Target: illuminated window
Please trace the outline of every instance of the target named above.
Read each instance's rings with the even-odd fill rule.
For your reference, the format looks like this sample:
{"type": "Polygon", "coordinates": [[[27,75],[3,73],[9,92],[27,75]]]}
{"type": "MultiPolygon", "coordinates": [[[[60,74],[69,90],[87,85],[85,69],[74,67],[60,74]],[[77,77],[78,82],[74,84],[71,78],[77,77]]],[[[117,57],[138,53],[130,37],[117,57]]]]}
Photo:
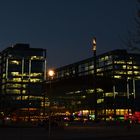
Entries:
{"type": "Polygon", "coordinates": [[[36,77],[37,76],[41,76],[43,74],[41,73],[31,73],[30,76],[36,77]]]}
{"type": "Polygon", "coordinates": [[[11,75],[15,76],[19,76],[19,72],[11,72],[11,75]]]}
{"type": "Polygon", "coordinates": [[[24,79],[23,82],[29,82],[29,79],[27,80],[24,79]]]}
{"type": "Polygon", "coordinates": [[[106,115],[112,115],[114,112],[114,110],[110,109],[106,109],[106,115]]]}
{"type": "Polygon", "coordinates": [[[14,60],[10,60],[10,64],[12,64],[19,65],[20,63],[20,61],[14,60]]]}
{"type": "Polygon", "coordinates": [[[6,93],[13,94],[20,94],[20,90],[16,89],[6,89],[6,93]]]}
{"type": "Polygon", "coordinates": [[[128,61],[127,64],[132,64],[132,61],[128,61]]]}
{"type": "Polygon", "coordinates": [[[105,93],[105,96],[109,97],[113,97],[115,95],[112,93],[105,93]]]}
{"type": "Polygon", "coordinates": [[[114,63],[119,64],[125,64],[125,61],[121,60],[123,61],[114,61],[114,63]]]}
{"type": "Polygon", "coordinates": [[[114,75],[114,78],[121,79],[121,76],[119,75],[114,75]]]}
{"type": "Polygon", "coordinates": [[[126,69],[126,65],[121,66],[124,68],[122,69],[126,69]]]}
{"type": "Polygon", "coordinates": [[[100,62],[104,61],[104,57],[103,57],[99,59],[99,63],[100,62]]]}
{"type": "Polygon", "coordinates": [[[10,80],[8,81],[17,82],[21,82],[22,81],[21,78],[13,78],[10,80]]]}
{"type": "Polygon", "coordinates": [[[23,101],[24,100],[27,100],[28,98],[28,96],[22,96],[23,101]]]}
{"type": "Polygon", "coordinates": [[[21,84],[7,84],[7,87],[10,88],[21,88],[21,84]]]}
{"type": "Polygon", "coordinates": [[[17,99],[15,100],[21,100],[21,96],[19,96],[15,98],[17,99]]]}
{"type": "Polygon", "coordinates": [[[134,69],[138,69],[140,67],[136,66],[133,66],[134,69]]]}
{"type": "Polygon", "coordinates": [[[139,79],[140,79],[140,76],[137,76],[134,78],[139,79]]]}
{"type": "MultiPolygon", "coordinates": [[[[30,96],[30,99],[38,100],[39,98],[39,100],[43,100],[43,97],[37,96],[30,96]]],[[[47,97],[47,99],[48,99],[48,98],[47,97]]]]}
{"type": "Polygon", "coordinates": [[[2,74],[4,75],[1,77],[5,78],[6,76],[6,74],[2,74]]]}
{"type": "Polygon", "coordinates": [[[124,71],[115,71],[116,74],[126,74],[126,72],[124,71]]]}
{"type": "Polygon", "coordinates": [[[99,92],[103,92],[103,89],[99,88],[97,88],[98,93],[99,92]]]}
{"type": "Polygon", "coordinates": [[[102,68],[98,68],[97,71],[98,72],[104,71],[103,70],[102,68]]]}
{"type": "Polygon", "coordinates": [[[22,87],[25,88],[28,86],[26,84],[22,84],[22,87]]]}
{"type": "Polygon", "coordinates": [[[133,73],[132,71],[129,71],[127,72],[129,75],[133,73]]]}
{"type": "Polygon", "coordinates": [[[128,110],[126,109],[116,109],[116,115],[124,115],[128,113],[128,110]]]}
{"type": "Polygon", "coordinates": [[[127,66],[127,69],[132,69],[132,66],[127,66]]]}
{"type": "Polygon", "coordinates": [[[80,93],[82,91],[75,91],[75,93],[80,93]]]}
{"type": "Polygon", "coordinates": [[[42,56],[31,56],[31,60],[41,60],[45,58],[42,56]]]}
{"type": "Polygon", "coordinates": [[[94,92],[94,90],[93,89],[89,89],[85,91],[88,93],[89,93],[89,94],[94,92]]]}
{"type": "Polygon", "coordinates": [[[92,64],[90,67],[89,65],[89,70],[94,68],[94,66],[92,64]]]}
{"type": "Polygon", "coordinates": [[[12,81],[17,82],[21,82],[22,81],[21,78],[13,78],[12,81]]]}
{"type": "Polygon", "coordinates": [[[98,99],[97,102],[98,104],[104,102],[104,99],[98,99]]]}
{"type": "Polygon", "coordinates": [[[104,60],[108,60],[109,58],[109,56],[105,56],[104,60]]]}
{"type": "Polygon", "coordinates": [[[41,82],[43,80],[39,79],[30,79],[30,82],[41,82]]]}
{"type": "Polygon", "coordinates": [[[80,97],[84,99],[87,97],[85,96],[80,97]]]}
{"type": "Polygon", "coordinates": [[[22,94],[25,94],[26,92],[26,90],[22,90],[22,94]]]}
{"type": "Polygon", "coordinates": [[[134,71],[134,74],[138,75],[139,73],[140,75],[140,71],[134,71]]]}

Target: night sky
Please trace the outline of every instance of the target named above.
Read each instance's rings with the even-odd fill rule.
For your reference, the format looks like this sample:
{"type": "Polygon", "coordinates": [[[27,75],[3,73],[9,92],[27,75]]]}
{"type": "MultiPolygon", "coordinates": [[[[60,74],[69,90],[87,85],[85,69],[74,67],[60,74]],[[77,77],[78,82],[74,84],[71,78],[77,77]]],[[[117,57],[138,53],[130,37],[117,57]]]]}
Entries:
{"type": "Polygon", "coordinates": [[[97,55],[114,49],[124,49],[125,47],[122,42],[120,38],[125,39],[127,36],[129,30],[133,30],[134,22],[134,18],[136,14],[137,8],[137,4],[136,0],[0,0],[0,51],[1,51],[12,44],[19,43],[29,43],[31,47],[39,48],[43,48],[47,49],[48,67],[58,67],[73,63],[90,57],[92,56],[92,39],[95,35],[97,39],[97,55]]]}

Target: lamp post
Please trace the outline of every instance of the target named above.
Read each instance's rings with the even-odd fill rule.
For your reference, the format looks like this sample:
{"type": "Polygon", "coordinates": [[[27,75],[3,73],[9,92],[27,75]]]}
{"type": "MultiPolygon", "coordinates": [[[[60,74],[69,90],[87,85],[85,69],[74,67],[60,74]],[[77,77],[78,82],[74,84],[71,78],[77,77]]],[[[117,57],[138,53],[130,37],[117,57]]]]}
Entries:
{"type": "MultiPolygon", "coordinates": [[[[49,123],[48,121],[49,125],[48,123],[49,127],[48,125],[49,129],[48,127],[48,134],[50,138],[51,134],[51,102],[50,100],[49,109],[49,121],[48,119],[49,123]]],[[[48,75],[50,82],[50,94],[51,94],[51,81],[53,78],[55,74],[54,70],[50,70],[48,71],[48,75]]],[[[50,98],[51,95],[49,95],[50,98]]]]}
{"type": "Polygon", "coordinates": [[[97,82],[96,84],[97,80],[96,82],[97,74],[96,61],[96,37],[94,37],[93,40],[93,48],[92,49],[93,53],[93,57],[94,69],[94,92],[95,104],[94,102],[95,108],[95,115],[94,113],[95,117],[95,122],[96,122],[98,118],[97,114],[98,116],[97,107],[97,82]]]}
{"type": "Polygon", "coordinates": [[[136,92],[136,88],[135,81],[136,83],[134,76],[133,77],[133,114],[135,111],[135,104],[136,92]]]}

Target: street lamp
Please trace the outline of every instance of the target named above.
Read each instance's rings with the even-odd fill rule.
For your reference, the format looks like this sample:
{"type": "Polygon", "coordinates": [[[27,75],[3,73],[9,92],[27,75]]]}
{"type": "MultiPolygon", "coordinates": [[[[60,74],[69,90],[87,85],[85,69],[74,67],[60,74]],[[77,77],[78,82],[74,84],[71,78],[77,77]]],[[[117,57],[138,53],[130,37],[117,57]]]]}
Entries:
{"type": "Polygon", "coordinates": [[[54,70],[49,70],[48,72],[48,76],[52,79],[55,73],[54,70]]]}
{"type": "MultiPolygon", "coordinates": [[[[48,134],[50,138],[51,135],[51,102],[50,100],[49,109],[49,125],[48,134]]],[[[54,70],[50,70],[48,71],[48,75],[50,82],[50,93],[49,98],[51,95],[51,81],[53,78],[55,74],[54,70]]]]}
{"type": "Polygon", "coordinates": [[[98,116],[97,107],[97,85],[96,81],[97,83],[96,77],[97,79],[97,74],[96,61],[96,37],[94,37],[93,40],[92,44],[93,42],[93,49],[92,47],[93,52],[93,56],[94,68],[94,92],[95,104],[94,102],[95,108],[95,115],[94,113],[95,117],[95,121],[97,121],[97,114],[98,116]]]}

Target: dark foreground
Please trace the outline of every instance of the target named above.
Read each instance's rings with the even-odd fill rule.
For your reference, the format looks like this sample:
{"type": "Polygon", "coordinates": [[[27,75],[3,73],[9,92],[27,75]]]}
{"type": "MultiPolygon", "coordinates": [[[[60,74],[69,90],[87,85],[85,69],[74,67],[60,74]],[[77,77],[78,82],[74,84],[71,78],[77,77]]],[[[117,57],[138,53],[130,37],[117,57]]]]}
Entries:
{"type": "Polygon", "coordinates": [[[97,140],[120,140],[134,140],[139,139],[140,135],[140,125],[134,125],[130,127],[117,125],[94,125],[90,126],[86,125],[82,126],[81,125],[79,126],[69,126],[62,128],[58,129],[60,128],[51,129],[51,135],[49,138],[48,133],[48,129],[44,128],[34,127],[36,128],[0,128],[0,139],[3,140],[45,140],[49,139],[54,140],[84,140],[88,139],[97,140]]]}

